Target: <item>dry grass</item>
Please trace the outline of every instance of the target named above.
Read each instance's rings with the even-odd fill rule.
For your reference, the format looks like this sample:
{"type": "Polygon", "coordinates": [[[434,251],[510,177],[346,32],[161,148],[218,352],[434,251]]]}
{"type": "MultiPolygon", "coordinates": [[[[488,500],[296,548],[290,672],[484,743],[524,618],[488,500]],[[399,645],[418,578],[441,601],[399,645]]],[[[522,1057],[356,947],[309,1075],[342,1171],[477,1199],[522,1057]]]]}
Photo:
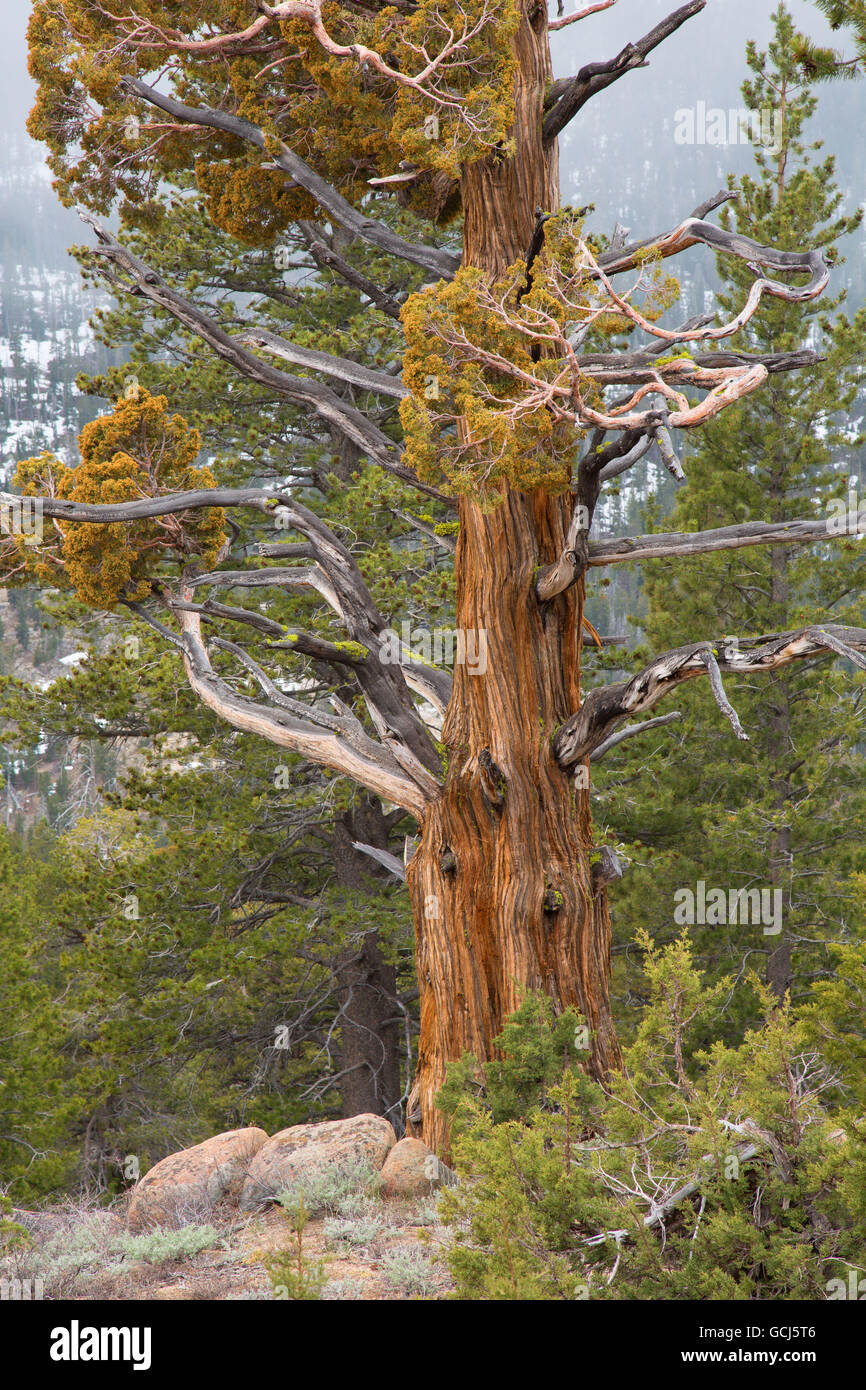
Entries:
{"type": "MultiPolygon", "coordinates": [[[[276,1205],[262,1214],[243,1217],[233,1208],[184,1213],[187,1221],[172,1230],[134,1239],[125,1234],[122,1200],[109,1210],[88,1202],[69,1202],[37,1212],[14,1211],[13,1218],[28,1230],[28,1244],[4,1251],[0,1257],[0,1279],[41,1279],[44,1299],[101,1300],[273,1300],[274,1294],[262,1258],[293,1246],[294,1238],[284,1211],[276,1205]]],[[[311,1219],[304,1233],[304,1258],[324,1264],[328,1282],[322,1295],[327,1301],[438,1299],[449,1296],[450,1280],[441,1256],[446,1237],[430,1198],[384,1200],[367,1184],[357,1191],[343,1191],[323,1205],[328,1212],[311,1219]]]]}

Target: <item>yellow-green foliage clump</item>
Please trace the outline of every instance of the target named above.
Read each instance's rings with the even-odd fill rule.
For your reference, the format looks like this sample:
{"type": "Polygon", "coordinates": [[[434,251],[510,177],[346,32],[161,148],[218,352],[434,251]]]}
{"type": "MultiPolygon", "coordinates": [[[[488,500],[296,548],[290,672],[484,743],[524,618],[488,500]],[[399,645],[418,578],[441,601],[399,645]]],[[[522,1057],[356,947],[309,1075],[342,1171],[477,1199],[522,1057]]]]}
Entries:
{"type": "Polygon", "coordinates": [[[268,246],[289,223],[297,219],[313,217],[316,209],[315,201],[304,190],[294,187],[281,170],[261,170],[258,150],[253,156],[247,156],[247,162],[215,161],[209,158],[197,160],[195,169],[198,186],[205,196],[208,215],[214,224],[246,244],[256,246],[268,246]]]}
{"type": "MultiPolygon", "coordinates": [[[[495,495],[502,479],[524,490],[565,487],[571,478],[565,434],[545,405],[531,407],[532,380],[544,374],[544,363],[532,361],[532,339],[518,332],[489,309],[482,272],[471,268],[459,271],[453,282],[425,288],[408,301],[402,312],[407,341],[403,378],[411,394],[402,401],[400,412],[406,440],[407,460],[423,480],[449,484],[455,492],[495,495]],[[509,373],[508,365],[525,374],[526,381],[509,373]]],[[[493,291],[494,297],[503,291],[512,304],[526,267],[516,266],[493,291]]]]}
{"type": "Polygon", "coordinates": [[[457,178],[462,164],[504,145],[514,117],[515,62],[511,41],[520,24],[521,5],[515,0],[420,0],[409,13],[388,6],[374,15],[335,3],[323,4],[323,21],[333,40],[342,45],[361,45],[377,53],[391,69],[408,77],[419,77],[426,65],[422,50],[433,60],[439,57],[450,37],[461,46],[443,55],[438,71],[424,81],[424,89],[446,99],[440,102],[377,71],[375,67],[331,55],[310,39],[310,29],[300,20],[285,21],[281,26],[284,37],[303,55],[302,65],[316,86],[302,98],[305,125],[335,177],[341,176],[335,162],[344,162],[349,151],[363,164],[393,173],[401,155],[428,170],[439,170],[457,178]],[[330,140],[321,141],[322,131],[330,132],[330,140]]]}
{"type": "MultiPolygon", "coordinates": [[[[114,504],[189,490],[213,488],[217,484],[209,468],[194,466],[201,447],[200,435],[179,414],[169,415],[166,398],[140,388],[120,400],[113,411],[86,425],[79,437],[81,462],[72,470],[48,453],[20,463],[14,481],[24,496],[53,496],[87,504],[114,504]]],[[[224,513],[217,507],[160,517],[106,524],[46,521],[42,545],[17,544],[18,559],[23,558],[27,574],[42,584],[72,588],[88,606],[110,609],[122,597],[135,601],[147,596],[160,562],[172,554],[188,559],[198,556],[205,567],[214,564],[224,539],[224,513]]]]}
{"type": "Polygon", "coordinates": [[[28,129],[47,144],[60,195],[103,213],[120,198],[124,215],[136,223],[153,196],[154,174],[171,182],[177,173],[195,170],[214,222],[238,237],[259,245],[311,210],[310,197],[268,166],[267,155],[234,135],[178,124],[167,131],[165,118],[121,87],[126,73],[152,83],[154,73],[170,65],[173,95],[193,105],[212,106],[249,120],[274,141],[283,141],[351,199],[369,194],[368,178],[396,173],[401,160],[410,160],[426,172],[400,192],[401,201],[421,215],[453,214],[454,202],[432,180],[457,180],[462,165],[496,151],[507,155],[514,110],[516,66],[512,40],[521,22],[522,0],[418,0],[409,10],[323,3],[322,20],[330,42],[350,51],[330,54],[304,18],[274,21],[253,41],[206,53],[172,47],[172,40],[243,32],[254,16],[249,0],[201,0],[192,8],[183,0],[139,0],[134,8],[139,27],[133,32],[120,7],[95,5],[92,0],[34,0],[29,32],[31,73],[39,87],[28,129]],[[378,53],[391,74],[358,60],[358,46],[378,53]],[[420,90],[399,80],[421,78],[420,90]]]}
{"type": "MultiPolygon", "coordinates": [[[[594,275],[579,221],[568,209],[546,223],[544,246],[528,272],[524,262],[515,263],[501,280],[491,287],[477,268],[460,269],[453,281],[426,287],[407,301],[402,314],[407,343],[403,379],[409,391],[400,408],[409,462],[422,479],[481,497],[495,498],[504,480],[526,492],[541,488],[552,491],[569,486],[577,445],[585,431],[575,418],[584,405],[599,410],[604,402],[596,381],[582,373],[568,344],[575,332],[590,322],[592,335],[587,343],[600,352],[633,328],[594,275]]],[[[653,265],[639,270],[642,316],[652,322],[670,305],[678,287],[653,265]]]]}

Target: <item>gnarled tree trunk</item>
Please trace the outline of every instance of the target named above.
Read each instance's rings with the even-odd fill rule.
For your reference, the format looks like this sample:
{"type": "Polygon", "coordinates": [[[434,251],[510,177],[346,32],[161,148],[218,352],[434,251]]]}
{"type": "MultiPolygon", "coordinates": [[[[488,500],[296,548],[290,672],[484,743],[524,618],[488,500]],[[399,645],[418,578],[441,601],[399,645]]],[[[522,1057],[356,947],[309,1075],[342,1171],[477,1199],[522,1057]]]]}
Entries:
{"type": "MultiPolygon", "coordinates": [[[[582,584],[542,605],[533,590],[537,567],[553,563],[564,549],[573,504],[570,495],[524,494],[504,487],[500,506],[485,512],[471,500],[462,499],[456,560],[458,628],[472,637],[487,663],[459,664],[442,736],[448,753],[447,785],[424,819],[420,841],[407,873],[415,913],[421,1013],[418,1069],[407,1116],[410,1128],[443,1154],[447,1149],[446,1126],[434,1103],[448,1063],[467,1050],[482,1058],[492,1056],[494,1039],[526,989],[544,990],[558,1007],[577,1006],[592,1029],[591,1069],[599,1075],[619,1060],[608,1000],[610,925],[604,889],[594,891],[590,863],[592,833],[588,789],[578,787],[554,760],[550,737],[579,705],[582,584]]],[[[540,112],[550,69],[545,13],[539,8],[532,21],[526,16],[516,40],[519,67],[514,157],[475,163],[463,174],[464,264],[480,268],[493,280],[528,253],[539,211],[558,209],[557,143],[542,144],[540,112]]]]}

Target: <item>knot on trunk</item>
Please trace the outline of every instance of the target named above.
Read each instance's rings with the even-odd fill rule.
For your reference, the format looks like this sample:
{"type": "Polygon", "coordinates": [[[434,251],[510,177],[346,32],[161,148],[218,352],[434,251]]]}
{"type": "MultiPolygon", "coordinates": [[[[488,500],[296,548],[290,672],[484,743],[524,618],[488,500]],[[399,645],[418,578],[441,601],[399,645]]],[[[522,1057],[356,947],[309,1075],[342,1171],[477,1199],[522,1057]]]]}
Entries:
{"type": "Polygon", "coordinates": [[[565,900],[563,893],[552,885],[550,885],[546,888],[543,900],[543,908],[545,913],[550,914],[555,914],[563,907],[565,900]]]}
{"type": "Polygon", "coordinates": [[[483,748],[479,754],[477,760],[479,778],[483,794],[488,803],[495,808],[500,808],[504,803],[507,786],[505,775],[493,759],[489,749],[483,748]]]}
{"type": "Polygon", "coordinates": [[[440,868],[443,874],[452,875],[456,873],[457,867],[457,862],[456,857],[452,849],[448,845],[444,845],[440,848],[439,855],[439,862],[440,868]]]}
{"type": "Polygon", "coordinates": [[[623,864],[616,852],[608,846],[594,847],[590,855],[591,868],[591,874],[594,891],[597,895],[603,887],[622,878],[623,874],[623,864]]]}

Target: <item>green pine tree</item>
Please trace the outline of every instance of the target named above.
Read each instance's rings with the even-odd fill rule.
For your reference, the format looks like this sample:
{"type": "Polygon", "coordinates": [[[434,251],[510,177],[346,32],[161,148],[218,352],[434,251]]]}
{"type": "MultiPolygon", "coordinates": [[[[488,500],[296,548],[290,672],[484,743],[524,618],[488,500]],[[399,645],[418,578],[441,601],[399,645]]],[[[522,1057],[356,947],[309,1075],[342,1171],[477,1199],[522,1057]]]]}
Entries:
{"type": "MultiPolygon", "coordinates": [[[[727,692],[750,741],[737,741],[708,689],[684,689],[678,702],[685,719],[651,748],[611,753],[600,767],[611,835],[627,843],[634,867],[616,890],[615,915],[623,990],[636,988],[626,946],[638,925],[649,924],[657,940],[670,940],[688,920],[688,891],[723,889],[726,904],[690,928],[701,966],[712,975],[762,966],[776,995],[800,1001],[833,969],[827,943],[850,940],[858,894],[852,874],[864,868],[863,702],[851,670],[780,670],[759,690],[746,680],[729,682],[727,692]],[[730,910],[730,891],[765,890],[759,919],[757,899],[730,910]]],[[[763,389],[707,425],[684,461],[688,479],[668,517],[653,516],[657,529],[682,531],[803,516],[832,519],[848,507],[849,481],[863,439],[849,423],[862,389],[866,314],[838,315],[842,294],[822,306],[776,303],[739,335],[739,348],[771,353],[818,346],[824,359],[797,381],[773,374],[763,389]]],[[[722,552],[672,567],[658,560],[643,567],[649,614],[642,620],[651,651],[716,633],[716,642],[748,642],[751,635],[807,624],[830,612],[834,621],[862,621],[865,564],[861,538],[831,545],[779,546],[722,552]]],[[[832,157],[816,162],[803,134],[816,100],[800,82],[795,60],[796,34],[788,11],[781,5],[768,55],[749,47],[744,99],[752,110],[770,106],[784,117],[779,151],[755,146],[755,174],[739,181],[728,225],[773,245],[815,243],[833,257],[837,239],[859,224],[841,213],[832,157]]],[[[747,994],[737,991],[712,1024],[712,1034],[738,1038],[753,1019],[747,994]]],[[[749,275],[720,262],[726,310],[741,300],[749,275]]]]}

